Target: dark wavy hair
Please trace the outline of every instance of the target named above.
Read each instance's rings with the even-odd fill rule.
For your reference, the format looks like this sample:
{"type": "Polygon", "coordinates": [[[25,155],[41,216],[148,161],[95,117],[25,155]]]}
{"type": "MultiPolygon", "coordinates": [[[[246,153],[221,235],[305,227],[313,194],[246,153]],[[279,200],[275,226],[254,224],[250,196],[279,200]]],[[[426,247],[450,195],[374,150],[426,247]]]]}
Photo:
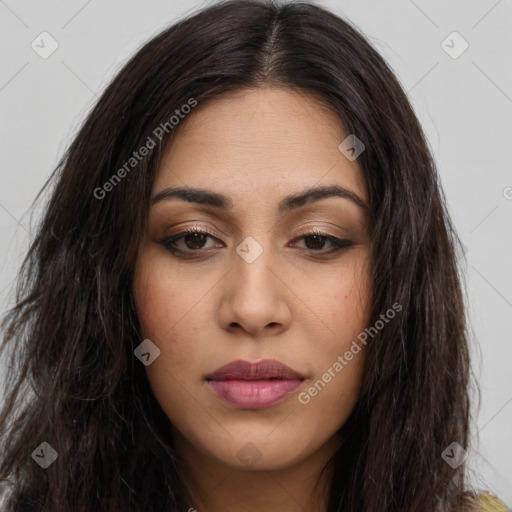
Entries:
{"type": "Polygon", "coordinates": [[[327,512],[451,512],[466,510],[470,501],[465,464],[452,468],[441,455],[453,441],[466,449],[469,443],[471,371],[462,271],[457,262],[461,243],[451,222],[436,167],[424,133],[396,76],[368,40],[350,23],[319,6],[305,2],[282,4],[253,0],[224,1],[187,16],[144,44],[113,78],[89,114],[35,201],[52,184],[51,194],[18,275],[15,303],[2,321],[3,350],[10,350],[7,390],[0,418],[0,475],[10,486],[6,512],[187,511],[186,491],[167,418],[152,393],[143,366],[133,355],[142,338],[132,291],[132,276],[138,247],[145,233],[150,194],[163,150],[177,130],[167,130],[154,149],[100,199],[96,193],[170,117],[193,97],[200,104],[224,92],[264,86],[307,92],[325,101],[350,133],[356,135],[367,147],[358,159],[366,183],[370,209],[374,300],[370,325],[392,304],[398,302],[404,310],[368,344],[362,388],[356,407],[342,428],[344,442],[333,456],[334,469],[327,512]],[[44,471],[30,455],[45,440],[59,453],[56,461],[44,471]]]}

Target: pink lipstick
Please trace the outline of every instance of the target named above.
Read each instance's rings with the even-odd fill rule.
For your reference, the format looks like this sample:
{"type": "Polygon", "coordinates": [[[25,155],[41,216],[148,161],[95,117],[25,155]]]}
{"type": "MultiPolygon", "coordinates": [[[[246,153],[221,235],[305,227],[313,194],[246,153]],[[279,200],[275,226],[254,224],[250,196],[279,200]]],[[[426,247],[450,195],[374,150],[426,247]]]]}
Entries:
{"type": "Polygon", "coordinates": [[[301,385],[305,377],[287,366],[275,360],[265,359],[253,363],[242,360],[233,361],[221,367],[205,378],[213,392],[229,404],[239,408],[258,409],[269,407],[283,400],[287,397],[301,385]]]}

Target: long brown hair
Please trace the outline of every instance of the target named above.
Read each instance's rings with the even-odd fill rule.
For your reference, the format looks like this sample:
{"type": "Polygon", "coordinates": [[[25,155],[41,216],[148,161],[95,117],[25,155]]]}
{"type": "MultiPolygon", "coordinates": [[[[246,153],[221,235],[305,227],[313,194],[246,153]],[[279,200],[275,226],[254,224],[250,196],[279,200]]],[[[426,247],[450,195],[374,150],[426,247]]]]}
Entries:
{"type": "Polygon", "coordinates": [[[4,318],[2,350],[11,351],[5,401],[0,417],[0,476],[12,485],[7,512],[50,510],[54,512],[125,511],[187,511],[179,464],[169,432],[169,421],[153,396],[142,366],[133,355],[142,338],[132,295],[132,274],[138,247],[145,230],[149,198],[164,144],[172,140],[171,115],[192,100],[200,103],[219,94],[243,87],[284,87],[316,94],[336,112],[347,131],[365,143],[365,150],[358,158],[367,185],[371,222],[374,302],[371,325],[395,302],[403,306],[402,312],[369,342],[362,391],[353,413],[342,427],[344,442],[333,458],[335,466],[327,512],[429,512],[466,510],[465,464],[448,464],[441,454],[454,442],[467,449],[470,413],[468,333],[457,252],[460,243],[448,215],[435,164],[422,129],[398,80],[366,38],[350,23],[316,5],[300,2],[279,5],[259,0],[229,0],[187,16],[149,41],[129,60],[106,88],[38,197],[52,184],[52,193],[19,274],[15,305],[4,318]],[[44,441],[57,451],[57,461],[43,470],[30,455],[44,441]],[[148,154],[134,162],[133,152],[147,144],[150,137],[154,143],[148,154]]]}

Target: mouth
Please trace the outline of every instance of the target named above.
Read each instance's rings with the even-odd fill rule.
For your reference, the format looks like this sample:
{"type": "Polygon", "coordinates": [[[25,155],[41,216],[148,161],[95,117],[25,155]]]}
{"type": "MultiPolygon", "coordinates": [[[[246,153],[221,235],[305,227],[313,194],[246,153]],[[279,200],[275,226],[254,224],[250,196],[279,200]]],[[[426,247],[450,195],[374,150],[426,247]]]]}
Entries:
{"type": "Polygon", "coordinates": [[[206,381],[212,391],[223,400],[231,405],[239,408],[258,409],[269,407],[284,400],[300,386],[305,379],[303,375],[293,370],[284,364],[274,360],[265,359],[253,363],[242,360],[233,361],[221,367],[206,377],[206,381]]]}

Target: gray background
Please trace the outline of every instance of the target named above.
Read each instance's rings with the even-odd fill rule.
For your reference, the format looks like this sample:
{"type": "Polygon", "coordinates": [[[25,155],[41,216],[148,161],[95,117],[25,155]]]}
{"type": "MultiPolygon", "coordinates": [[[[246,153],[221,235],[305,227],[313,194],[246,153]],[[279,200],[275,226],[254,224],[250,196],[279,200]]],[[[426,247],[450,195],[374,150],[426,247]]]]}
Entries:
{"type": "MultiPolygon", "coordinates": [[[[512,354],[512,269],[510,264],[512,224],[512,179],[510,153],[512,138],[512,0],[396,0],[372,1],[324,0],[319,3],[350,19],[368,36],[398,75],[425,129],[438,165],[453,220],[468,251],[462,259],[466,267],[470,317],[474,333],[474,368],[482,390],[482,405],[473,425],[473,448],[469,454],[474,486],[497,493],[508,505],[512,504],[512,445],[510,438],[512,419],[512,373],[509,365],[512,354]],[[451,35],[442,47],[442,42],[456,30],[469,45],[465,52],[453,59],[445,50],[458,53],[464,43],[451,35]]],[[[210,2],[109,0],[47,0],[0,0],[0,110],[1,114],[0,205],[0,299],[3,312],[12,302],[12,286],[19,263],[30,239],[29,206],[57,162],[84,117],[114,73],[141,44],[182,15],[210,2]],[[30,45],[44,30],[51,34],[60,46],[51,56],[43,60],[30,45]]]]}

